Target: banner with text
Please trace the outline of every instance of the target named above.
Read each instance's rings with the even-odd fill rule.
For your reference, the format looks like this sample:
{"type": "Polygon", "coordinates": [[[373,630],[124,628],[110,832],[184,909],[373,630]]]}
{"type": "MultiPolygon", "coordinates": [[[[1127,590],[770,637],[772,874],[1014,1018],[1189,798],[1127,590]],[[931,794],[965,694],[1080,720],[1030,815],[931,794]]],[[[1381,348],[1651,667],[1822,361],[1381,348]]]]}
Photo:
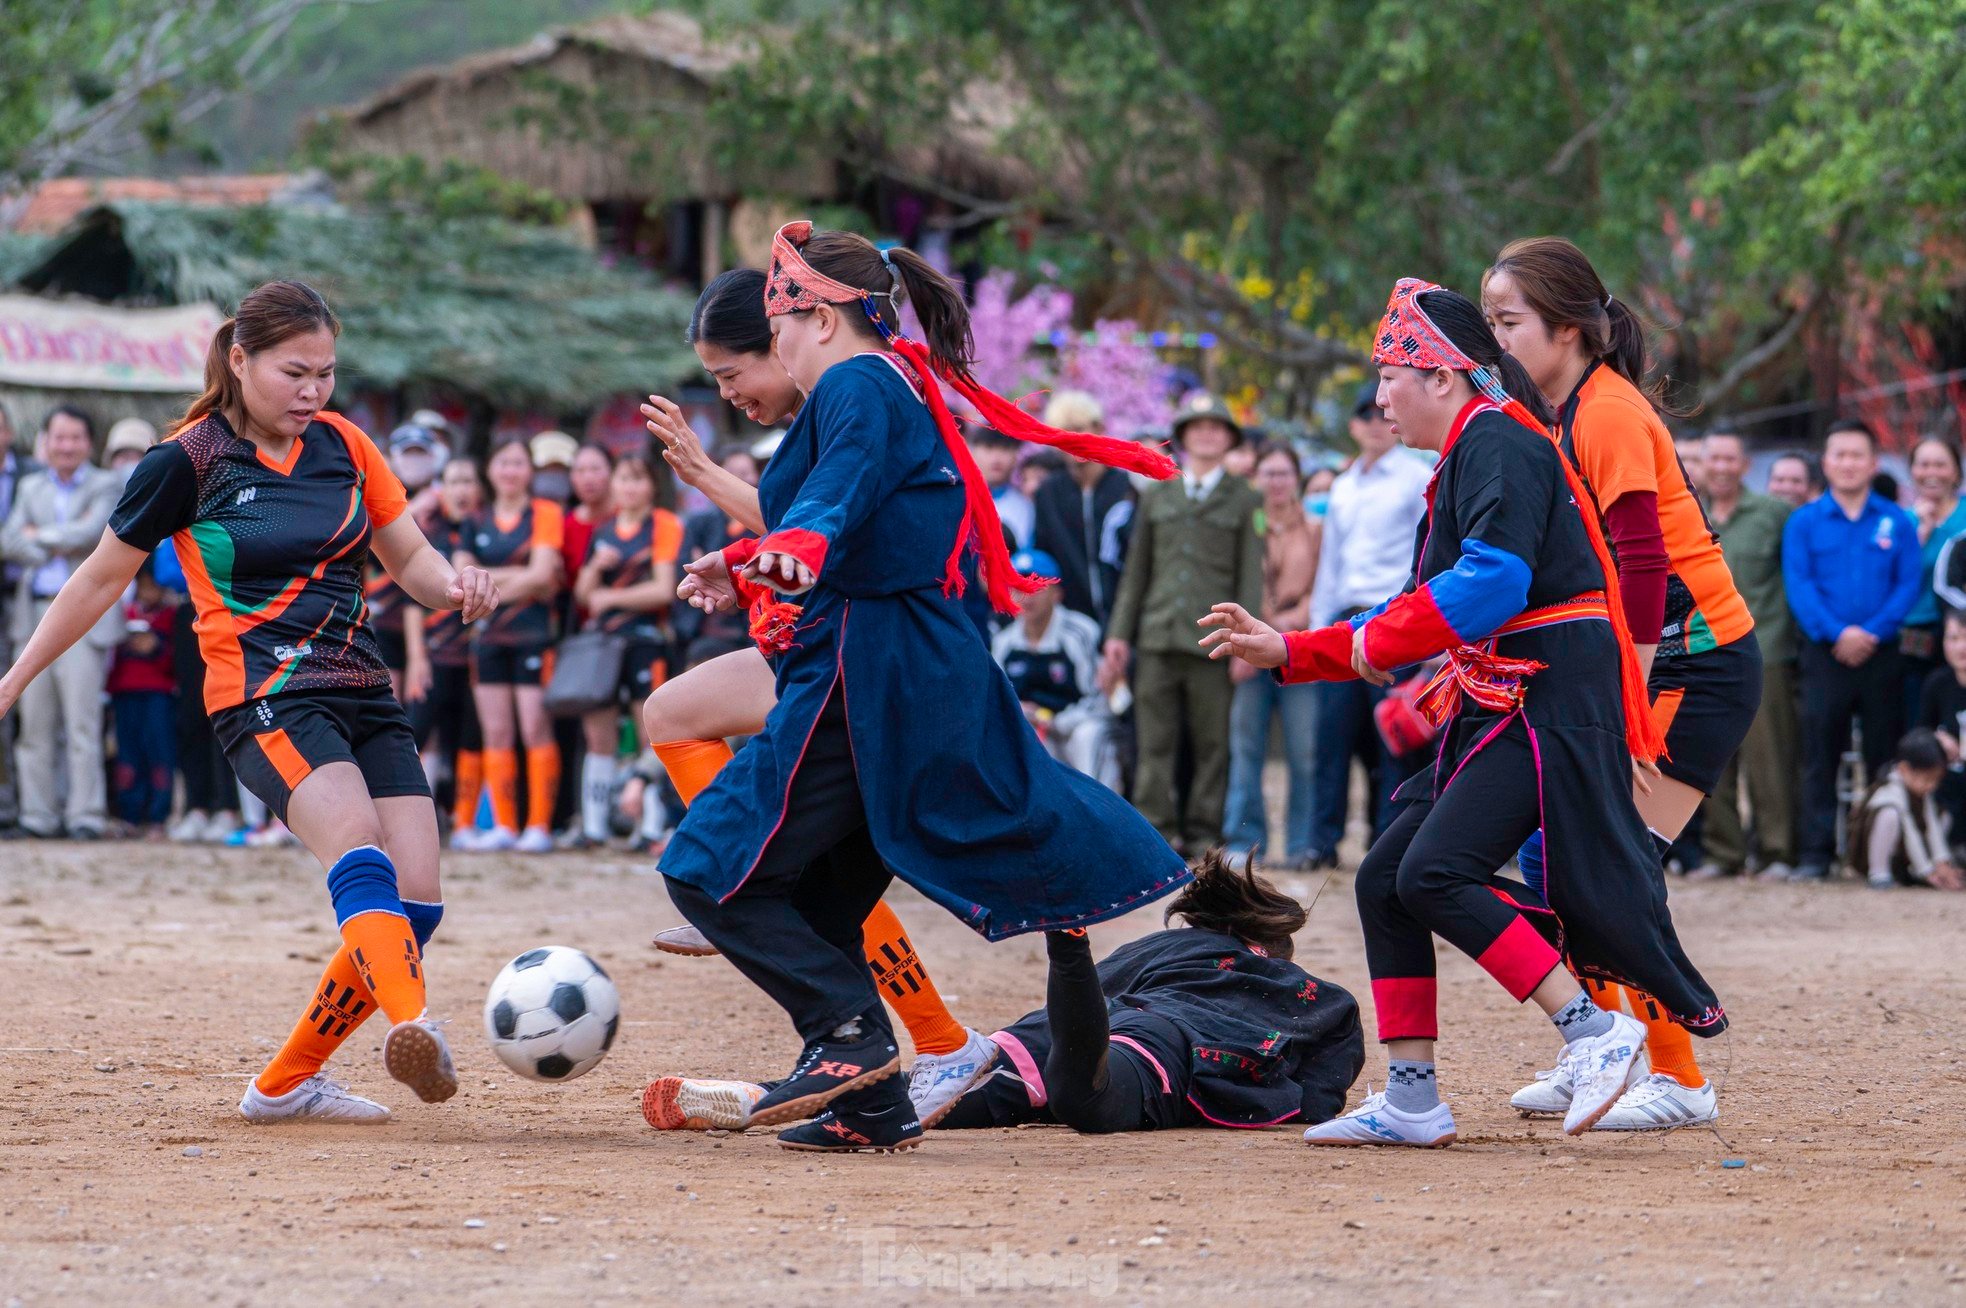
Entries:
{"type": "Polygon", "coordinates": [[[0,294],[0,382],[47,388],[134,392],[195,393],[202,389],[204,360],[213,334],[224,318],[218,307],[205,303],[158,309],[127,308],[0,294]]]}

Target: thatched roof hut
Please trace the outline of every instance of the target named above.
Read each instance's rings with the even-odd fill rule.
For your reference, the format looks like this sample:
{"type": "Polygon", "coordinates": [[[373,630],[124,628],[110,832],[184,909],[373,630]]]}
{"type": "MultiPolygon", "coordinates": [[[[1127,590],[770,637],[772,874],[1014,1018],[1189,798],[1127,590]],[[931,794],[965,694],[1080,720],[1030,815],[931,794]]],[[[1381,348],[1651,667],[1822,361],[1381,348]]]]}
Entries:
{"type": "Polygon", "coordinates": [[[525,408],[571,415],[692,375],[697,361],[682,341],[691,302],[636,267],[611,267],[560,231],[499,221],[287,208],[220,209],[173,205],[127,204],[92,209],[13,276],[13,285],[37,295],[82,297],[125,305],[170,305],[209,301],[229,310],[251,287],[272,278],[299,278],[319,287],[344,321],[339,356],[344,388],[385,392],[449,392],[490,407],[525,408]]]}

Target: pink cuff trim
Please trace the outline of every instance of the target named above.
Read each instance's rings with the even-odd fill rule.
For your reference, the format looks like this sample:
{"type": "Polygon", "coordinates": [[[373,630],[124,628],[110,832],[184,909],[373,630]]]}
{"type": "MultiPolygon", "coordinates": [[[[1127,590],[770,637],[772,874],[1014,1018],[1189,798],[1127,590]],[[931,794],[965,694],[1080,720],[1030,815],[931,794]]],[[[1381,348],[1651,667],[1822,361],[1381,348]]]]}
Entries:
{"type": "Polygon", "coordinates": [[[1025,1083],[1032,1107],[1043,1108],[1048,1101],[1048,1095],[1041,1072],[1026,1046],[1016,1037],[1003,1030],[993,1034],[990,1038],[1009,1058],[1019,1077],[1025,1083]]]}
{"type": "Polygon", "coordinates": [[[1171,1082],[1162,1064],[1146,1047],[1131,1038],[1121,1035],[1114,1035],[1110,1037],[1110,1044],[1123,1046],[1136,1052],[1150,1064],[1158,1076],[1163,1094],[1172,1094],[1171,1082]]]}
{"type": "Polygon", "coordinates": [[[1438,1036],[1437,1001],[1437,977],[1409,977],[1405,978],[1378,978],[1371,981],[1379,1040],[1383,1042],[1404,1039],[1436,1040],[1438,1036]]]}

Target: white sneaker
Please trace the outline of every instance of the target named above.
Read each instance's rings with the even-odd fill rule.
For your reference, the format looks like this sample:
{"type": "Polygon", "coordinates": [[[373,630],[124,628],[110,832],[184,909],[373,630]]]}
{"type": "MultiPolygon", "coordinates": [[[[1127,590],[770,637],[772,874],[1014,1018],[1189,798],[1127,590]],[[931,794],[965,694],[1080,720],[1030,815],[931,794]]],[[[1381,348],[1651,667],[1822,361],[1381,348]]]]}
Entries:
{"type": "Polygon", "coordinates": [[[490,853],[512,851],[519,843],[519,836],[510,829],[498,825],[475,834],[470,847],[473,852],[485,852],[490,853]]]}
{"type": "Polygon", "coordinates": [[[248,834],[244,842],[247,847],[256,849],[279,848],[296,845],[299,843],[284,823],[276,819],[271,819],[266,826],[248,834]]]}
{"type": "Polygon", "coordinates": [[[924,1129],[933,1128],[954,1106],[964,1093],[988,1076],[998,1054],[998,1048],[992,1041],[973,1029],[965,1028],[966,1040],[961,1049],[940,1055],[916,1055],[910,1068],[908,1094],[924,1129]]]}
{"type": "Polygon", "coordinates": [[[716,956],[721,952],[694,926],[687,923],[657,932],[652,939],[654,947],[663,952],[693,957],[716,956]]]}
{"type": "Polygon", "coordinates": [[[175,843],[195,843],[205,839],[205,833],[211,817],[203,811],[194,809],[188,811],[175,823],[171,825],[167,833],[169,840],[175,843]]]}
{"type": "Polygon", "coordinates": [[[513,847],[517,852],[529,854],[549,853],[554,851],[554,840],[551,830],[545,827],[528,826],[517,839],[513,847]]]}
{"type": "Polygon", "coordinates": [[[1383,1092],[1372,1092],[1351,1112],[1309,1128],[1304,1133],[1305,1142],[1314,1145],[1388,1145],[1429,1148],[1451,1145],[1457,1137],[1455,1124],[1448,1106],[1443,1101],[1425,1114],[1409,1114],[1390,1107],[1383,1092]]]}
{"type": "Polygon", "coordinates": [[[1573,1098],[1573,1088],[1566,1065],[1560,1063],[1555,1069],[1537,1072],[1535,1082],[1520,1089],[1510,1098],[1511,1105],[1525,1116],[1560,1116],[1566,1113],[1573,1098]]]}
{"type": "Polygon", "coordinates": [[[643,1117],[656,1130],[743,1130],[748,1123],[752,1111],[766,1092],[763,1086],[741,1081],[669,1076],[657,1079],[646,1086],[642,1099],[643,1117]]]}
{"type": "Polygon", "coordinates": [[[1697,1088],[1687,1088],[1668,1075],[1653,1073],[1627,1091],[1593,1128],[1600,1131],[1643,1131],[1666,1130],[1716,1121],[1718,1115],[1716,1092],[1711,1080],[1697,1088]]]}
{"type": "Polygon", "coordinates": [[[210,815],[198,839],[211,844],[223,844],[228,842],[232,836],[242,828],[243,820],[235,810],[221,810],[210,815]]]}
{"type": "Polygon", "coordinates": [[[349,1092],[347,1087],[317,1073],[286,1094],[276,1097],[265,1096],[250,1081],[238,1110],[251,1124],[264,1125],[280,1121],[308,1119],[381,1125],[391,1114],[383,1105],[349,1092]]]}
{"type": "Polygon", "coordinates": [[[1632,1082],[1647,1036],[1646,1027],[1623,1012],[1612,1012],[1612,1028],[1604,1034],[1569,1043],[1558,1065],[1569,1073],[1574,1095],[1565,1114],[1564,1130],[1567,1135],[1582,1135],[1607,1113],[1632,1082]]]}
{"type": "Polygon", "coordinates": [[[452,1057],[438,1023],[426,1016],[396,1024],[385,1037],[382,1052],[385,1068],[390,1076],[408,1086],[426,1103],[444,1102],[456,1094],[458,1083],[452,1057]]]}
{"type": "Polygon", "coordinates": [[[475,852],[477,832],[473,828],[457,827],[452,830],[448,840],[448,848],[454,852],[475,852]]]}

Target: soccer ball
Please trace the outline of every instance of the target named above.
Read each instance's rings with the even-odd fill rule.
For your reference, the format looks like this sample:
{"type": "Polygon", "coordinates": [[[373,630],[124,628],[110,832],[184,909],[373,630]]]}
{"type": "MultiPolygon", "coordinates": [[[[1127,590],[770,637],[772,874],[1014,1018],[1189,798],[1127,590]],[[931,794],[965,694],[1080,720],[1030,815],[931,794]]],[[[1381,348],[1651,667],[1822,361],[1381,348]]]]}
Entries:
{"type": "Polygon", "coordinates": [[[506,965],[490,986],[485,1009],[486,1032],[497,1057],[514,1072],[533,1080],[566,1081],[585,1074],[601,1061],[617,1036],[620,1006],[618,992],[610,977],[586,954],[570,947],[548,946],[523,952],[506,965]]]}

